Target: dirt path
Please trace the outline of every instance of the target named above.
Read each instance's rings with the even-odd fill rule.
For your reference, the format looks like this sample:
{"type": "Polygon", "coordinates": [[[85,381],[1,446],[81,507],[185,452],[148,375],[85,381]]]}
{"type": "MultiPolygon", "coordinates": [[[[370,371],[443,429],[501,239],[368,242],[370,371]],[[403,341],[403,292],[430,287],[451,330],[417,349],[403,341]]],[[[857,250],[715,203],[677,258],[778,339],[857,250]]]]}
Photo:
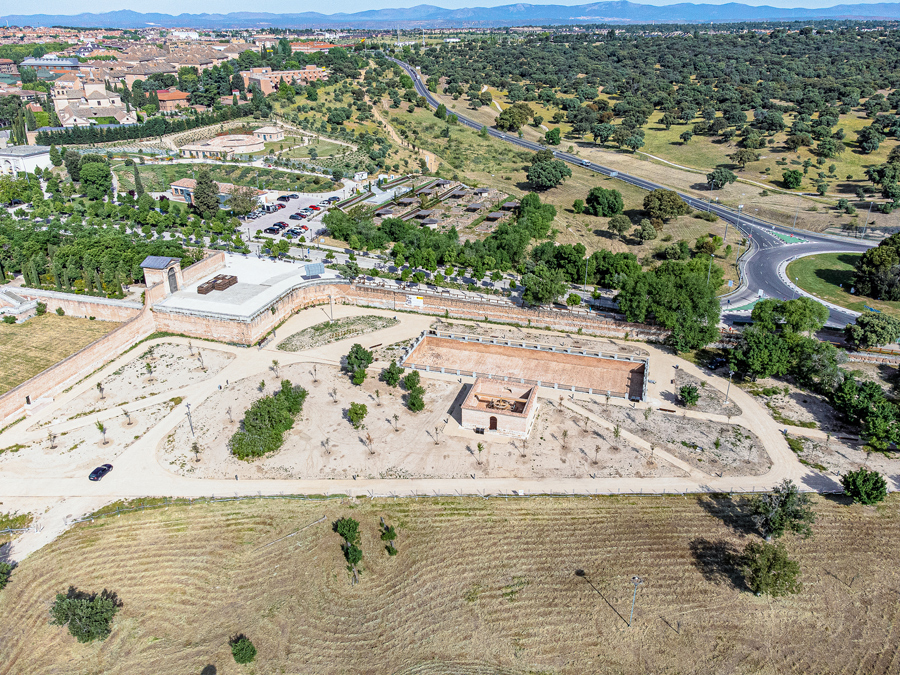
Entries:
{"type": "MultiPolygon", "coordinates": [[[[837,484],[828,477],[802,465],[786,443],[781,428],[752,396],[732,386],[731,397],[744,413],[734,420],[755,432],[772,460],[771,470],[763,476],[710,477],[657,449],[656,453],[688,475],[651,478],[629,477],[591,477],[586,472],[575,477],[547,478],[451,478],[291,479],[203,479],[174,473],[162,461],[162,450],[169,435],[186,420],[188,403],[195,409],[236,381],[269,375],[275,358],[284,368],[294,364],[338,364],[356,339],[344,340],[303,352],[292,353],[276,350],[277,342],[326,318],[321,307],[298,312],[279,332],[279,339],[260,349],[194,341],[194,345],[238,356],[215,374],[194,384],[175,386],[133,407],[134,412],[158,402],[180,397],[148,430],[107,459],[116,469],[100,483],[89,482],[82,467],[75,468],[57,452],[40,459],[32,447],[4,458],[0,486],[4,510],[27,509],[36,513],[35,524],[44,529],[21,536],[13,543],[11,557],[19,560],[38,549],[67,528],[71,520],[114,500],[149,496],[194,497],[217,495],[295,494],[404,495],[466,494],[555,493],[607,494],[630,493],[737,492],[768,489],[788,477],[807,489],[837,489],[837,484]],[[46,498],[47,510],[30,508],[35,498],[46,498]]],[[[47,438],[47,423],[61,434],[121,415],[119,410],[92,411],[73,419],[59,419],[68,404],[94,395],[96,384],[127,365],[154,344],[188,344],[185,338],[160,338],[122,355],[25,421],[0,434],[0,449],[19,443],[25,445],[47,438]]],[[[651,344],[642,345],[651,355],[647,403],[636,403],[637,409],[667,405],[674,395],[673,373],[676,365],[723,393],[729,383],[651,344]]],[[[378,314],[397,317],[399,324],[369,334],[367,343],[389,344],[415,338],[433,321],[433,317],[346,306],[335,307],[335,316],[378,314]]],[[[569,407],[590,418],[596,417],[580,404],[592,400],[587,394],[569,395],[569,407]]],[[[448,374],[422,373],[423,379],[444,380],[458,387],[459,379],[448,374]]],[[[539,397],[555,400],[563,392],[541,388],[539,397]]],[[[720,421],[721,416],[690,411],[687,416],[720,421]]],[[[629,441],[642,449],[650,445],[636,437],[629,441]]],[[[382,367],[378,363],[371,368],[372,376],[382,367]]]]}
{"type": "Polygon", "coordinates": [[[390,124],[380,113],[377,105],[372,104],[372,111],[374,115],[384,126],[392,140],[402,147],[412,150],[425,159],[428,171],[433,172],[437,170],[439,165],[439,161],[436,155],[429,151],[419,148],[413,149],[409,143],[401,138],[394,128],[390,124]]]}

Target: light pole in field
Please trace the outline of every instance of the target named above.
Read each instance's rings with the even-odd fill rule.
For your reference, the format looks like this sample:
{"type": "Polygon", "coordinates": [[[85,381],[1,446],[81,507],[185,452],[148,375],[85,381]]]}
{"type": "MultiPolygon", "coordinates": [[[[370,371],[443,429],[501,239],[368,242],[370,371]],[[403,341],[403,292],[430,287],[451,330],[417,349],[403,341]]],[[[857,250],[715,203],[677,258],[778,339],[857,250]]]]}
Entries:
{"type": "Polygon", "coordinates": [[[730,387],[734,371],[729,370],[729,382],[726,391],[726,395],[725,399],[724,404],[727,405],[730,391],[730,387]]]}
{"type": "Polygon", "coordinates": [[[190,409],[190,403],[186,403],[187,413],[186,413],[188,418],[191,431],[192,435],[192,437],[194,436],[194,432],[192,423],[192,419],[190,409]]]}
{"type": "Polygon", "coordinates": [[[631,582],[634,584],[634,588],[633,599],[629,621],[627,626],[631,627],[632,623],[637,591],[638,590],[638,586],[642,584],[643,582],[642,578],[636,575],[631,578],[631,582]]]}

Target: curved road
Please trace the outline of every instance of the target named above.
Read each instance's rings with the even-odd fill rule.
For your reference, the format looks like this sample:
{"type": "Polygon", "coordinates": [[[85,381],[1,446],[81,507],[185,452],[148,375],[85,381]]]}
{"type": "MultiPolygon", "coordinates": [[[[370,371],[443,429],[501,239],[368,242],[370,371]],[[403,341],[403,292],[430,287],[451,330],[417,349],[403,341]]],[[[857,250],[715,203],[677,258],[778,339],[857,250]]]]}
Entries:
{"type": "MultiPolygon", "coordinates": [[[[738,212],[722,205],[708,202],[690,195],[678,193],[695,210],[710,211],[737,228],[750,239],[752,248],[745,260],[742,282],[736,291],[722,299],[723,314],[728,317],[730,308],[744,307],[760,297],[790,299],[797,296],[795,290],[779,277],[778,269],[781,264],[799,255],[834,252],[863,252],[876,244],[801,232],[797,235],[804,243],[787,243],[776,235],[790,236],[791,230],[738,212]]],[[[612,177],[648,191],[666,187],[641,178],[616,171],[565,152],[555,151],[555,156],[559,159],[606,176],[612,177]]],[[[418,71],[411,65],[393,58],[386,58],[401,67],[412,78],[418,94],[425,97],[429,105],[435,108],[440,104],[425,86],[418,71]]],[[[532,151],[548,149],[537,143],[488,127],[488,135],[532,151]]],[[[840,327],[855,321],[855,313],[829,308],[830,313],[828,325],[840,327]]],[[[481,129],[482,125],[455,112],[460,123],[474,129],[481,129]]]]}

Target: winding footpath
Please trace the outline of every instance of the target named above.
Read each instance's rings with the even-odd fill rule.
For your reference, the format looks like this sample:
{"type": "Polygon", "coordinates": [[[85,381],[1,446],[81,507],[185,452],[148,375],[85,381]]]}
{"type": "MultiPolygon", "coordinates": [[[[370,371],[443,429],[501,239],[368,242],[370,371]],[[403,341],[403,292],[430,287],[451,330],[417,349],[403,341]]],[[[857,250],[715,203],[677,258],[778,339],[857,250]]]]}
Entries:
{"type": "MultiPolygon", "coordinates": [[[[656,448],[656,458],[682,469],[683,476],[652,478],[594,478],[588,473],[580,477],[537,479],[475,477],[471,479],[418,478],[408,479],[271,479],[233,480],[195,478],[174,473],[161,463],[163,443],[172,431],[186,419],[185,403],[195,408],[229,382],[259,377],[269,371],[274,356],[284,366],[298,363],[337,366],[356,337],[306,351],[293,353],[276,350],[276,342],[257,350],[215,343],[202,343],[204,348],[227,352],[237,356],[225,368],[203,381],[172,389],[126,406],[133,413],[181,396],[182,401],[165,414],[136,441],[103,457],[116,467],[102,482],[88,482],[83,464],[42,452],[36,447],[27,447],[0,460],[0,489],[5,510],[31,510],[37,514],[34,530],[16,538],[8,555],[17,561],[54,539],[76,519],[116,500],[158,496],[191,498],[297,494],[342,494],[356,497],[458,495],[549,494],[583,494],[741,492],[767,489],[789,477],[807,490],[839,490],[836,480],[801,465],[784,440],[783,430],[751,396],[732,386],[729,397],[742,408],[742,416],[728,419],[720,415],[689,412],[680,414],[721,423],[737,424],[756,433],[772,461],[770,470],[763,476],[713,477],[656,448]]],[[[0,447],[33,443],[47,438],[48,428],[58,434],[122,416],[121,407],[79,417],[55,420],[72,400],[91,394],[97,384],[137,357],[153,344],[189,342],[182,338],[153,339],[115,359],[26,420],[0,434],[0,447]]],[[[676,366],[724,393],[729,382],[705,372],[659,347],[642,345],[650,354],[652,379],[648,387],[649,405],[658,408],[675,395],[671,382],[676,366]]],[[[433,322],[433,316],[400,313],[397,325],[369,334],[380,343],[388,344],[416,337],[433,322]]],[[[322,321],[321,307],[298,312],[279,332],[284,337],[322,321]]],[[[575,394],[561,404],[609,429],[611,424],[583,407],[588,395],[575,394]]],[[[361,313],[394,316],[393,312],[338,305],[334,316],[350,316],[361,313]]],[[[556,401],[561,391],[542,388],[539,397],[556,401]]],[[[628,437],[637,447],[649,449],[649,444],[638,437],[628,437]]],[[[423,374],[423,378],[458,379],[436,373],[423,374]]]]}

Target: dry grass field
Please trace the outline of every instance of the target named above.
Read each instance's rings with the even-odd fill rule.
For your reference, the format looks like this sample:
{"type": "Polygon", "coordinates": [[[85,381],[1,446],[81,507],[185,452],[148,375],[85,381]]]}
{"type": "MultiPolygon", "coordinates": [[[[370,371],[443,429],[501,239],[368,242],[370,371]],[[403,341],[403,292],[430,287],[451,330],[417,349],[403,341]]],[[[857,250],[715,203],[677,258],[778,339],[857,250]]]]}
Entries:
{"type": "Polygon", "coordinates": [[[727,563],[728,552],[752,538],[736,504],[725,496],[696,498],[444,499],[339,502],[269,500],[187,506],[137,512],[80,525],[23,562],[0,597],[0,673],[200,674],[273,673],[469,674],[596,673],[673,674],[897,673],[900,663],[897,622],[900,605],[900,552],[897,547],[900,501],[895,495],[879,508],[864,508],[817,497],[818,521],[813,539],[787,541],[790,552],[801,564],[804,588],[799,595],[775,601],[743,590],[727,563]],[[71,585],[86,591],[114,590],[124,604],[107,642],[84,645],[48,622],[48,603],[71,585]],[[360,584],[351,585],[332,522],[345,515],[360,520],[364,555],[360,584]],[[227,639],[241,631],[260,649],[255,665],[238,667],[230,656],[227,639]],[[379,516],[399,529],[397,557],[388,557],[377,535],[379,516]],[[627,627],[634,574],[643,576],[632,627],[627,627]],[[277,540],[325,517],[290,539],[277,540]]]}
{"type": "Polygon", "coordinates": [[[6,392],[118,327],[117,323],[48,314],[32,318],[21,324],[0,324],[0,393],[6,392]]]}

